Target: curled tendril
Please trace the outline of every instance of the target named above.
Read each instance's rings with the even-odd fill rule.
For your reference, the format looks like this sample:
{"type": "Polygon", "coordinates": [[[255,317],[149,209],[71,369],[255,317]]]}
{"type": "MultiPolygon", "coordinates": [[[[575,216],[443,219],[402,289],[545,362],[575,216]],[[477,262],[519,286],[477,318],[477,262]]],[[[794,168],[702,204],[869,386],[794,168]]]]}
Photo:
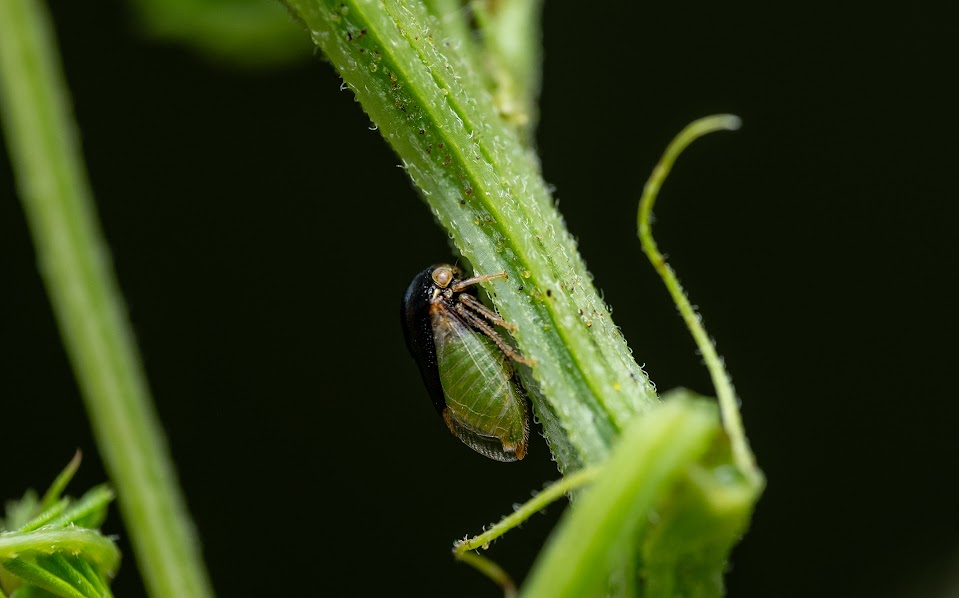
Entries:
{"type": "Polygon", "coordinates": [[[709,133],[725,130],[737,130],[742,122],[737,116],[724,114],[706,117],[692,122],[679,133],[668,146],[646,183],[639,203],[637,219],[638,235],[645,253],[664,282],[683,318],[701,353],[714,385],[720,407],[724,427],[730,439],[736,464],[744,474],[755,477],[760,475],[745,436],[735,391],[714,343],[707,333],[700,317],[691,304],[675,274],[658,248],[651,231],[651,214],[660,189],[679,155],[695,140],[709,133]]]}

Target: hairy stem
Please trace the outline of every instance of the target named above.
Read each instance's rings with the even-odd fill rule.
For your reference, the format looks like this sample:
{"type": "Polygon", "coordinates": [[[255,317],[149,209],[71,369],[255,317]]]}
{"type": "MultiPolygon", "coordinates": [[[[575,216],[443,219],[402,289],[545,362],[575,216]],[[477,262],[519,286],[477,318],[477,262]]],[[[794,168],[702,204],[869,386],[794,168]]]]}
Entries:
{"type": "Polygon", "coordinates": [[[576,471],[552,484],[515,510],[489,529],[474,537],[457,542],[454,547],[454,555],[458,557],[469,551],[487,547],[490,543],[500,537],[552,503],[579,488],[593,481],[601,471],[601,466],[593,466],[576,471]]]}
{"type": "Polygon", "coordinates": [[[632,357],[619,330],[614,326],[561,219],[535,161],[514,128],[500,116],[484,80],[446,37],[445,30],[422,2],[398,0],[284,0],[305,26],[397,154],[441,226],[448,230],[457,249],[478,274],[508,272],[509,284],[485,285],[502,316],[519,327],[514,336],[523,354],[536,360],[536,366],[519,370],[562,472],[601,462],[629,419],[657,402],[653,387],[632,357]]]}

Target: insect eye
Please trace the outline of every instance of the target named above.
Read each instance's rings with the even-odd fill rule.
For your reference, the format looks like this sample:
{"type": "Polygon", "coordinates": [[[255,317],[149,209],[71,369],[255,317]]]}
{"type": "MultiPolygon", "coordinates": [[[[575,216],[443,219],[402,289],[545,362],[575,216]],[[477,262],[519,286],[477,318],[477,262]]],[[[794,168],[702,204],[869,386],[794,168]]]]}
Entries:
{"type": "Polygon", "coordinates": [[[440,266],[433,270],[431,277],[434,283],[441,288],[447,288],[453,280],[454,276],[452,269],[448,266],[440,266]]]}

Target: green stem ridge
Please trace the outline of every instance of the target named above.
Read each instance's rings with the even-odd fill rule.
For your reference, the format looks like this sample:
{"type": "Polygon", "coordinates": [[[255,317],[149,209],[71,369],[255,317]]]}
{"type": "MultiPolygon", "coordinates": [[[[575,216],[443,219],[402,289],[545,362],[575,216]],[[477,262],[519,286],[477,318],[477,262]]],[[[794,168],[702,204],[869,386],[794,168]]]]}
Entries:
{"type": "MultiPolygon", "coordinates": [[[[36,247],[39,266],[92,423],[101,456],[117,491],[119,506],[150,596],[193,598],[213,595],[195,536],[176,478],[175,471],[148,388],[99,226],[83,164],[49,17],[42,3],[34,0],[0,0],[0,102],[3,108],[3,123],[15,169],[20,195],[36,247]]],[[[66,541],[72,531],[59,530],[49,537],[51,542],[66,541]]]]}
{"type": "Polygon", "coordinates": [[[571,471],[582,465],[600,463],[629,419],[658,402],[652,385],[632,357],[619,330],[614,326],[561,219],[536,163],[513,128],[499,116],[489,91],[476,82],[484,81],[452,45],[443,43],[444,31],[422,3],[398,0],[285,0],[290,9],[302,22],[396,152],[439,223],[450,232],[454,244],[477,273],[508,272],[511,284],[485,285],[503,317],[519,326],[514,337],[525,356],[537,359],[536,367],[519,369],[561,471],[571,471]]]}

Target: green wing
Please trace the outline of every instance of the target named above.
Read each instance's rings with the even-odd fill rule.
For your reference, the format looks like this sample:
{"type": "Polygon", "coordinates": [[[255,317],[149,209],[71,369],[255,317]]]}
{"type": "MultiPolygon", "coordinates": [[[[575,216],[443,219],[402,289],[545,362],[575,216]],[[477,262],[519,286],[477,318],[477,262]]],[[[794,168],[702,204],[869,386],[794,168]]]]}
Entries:
{"type": "Polygon", "coordinates": [[[528,437],[528,416],[524,397],[514,380],[511,366],[507,357],[489,338],[469,327],[448,310],[438,310],[433,313],[432,321],[439,374],[446,400],[446,409],[443,415],[452,432],[466,444],[481,454],[498,461],[514,461],[525,456],[528,437]]]}

